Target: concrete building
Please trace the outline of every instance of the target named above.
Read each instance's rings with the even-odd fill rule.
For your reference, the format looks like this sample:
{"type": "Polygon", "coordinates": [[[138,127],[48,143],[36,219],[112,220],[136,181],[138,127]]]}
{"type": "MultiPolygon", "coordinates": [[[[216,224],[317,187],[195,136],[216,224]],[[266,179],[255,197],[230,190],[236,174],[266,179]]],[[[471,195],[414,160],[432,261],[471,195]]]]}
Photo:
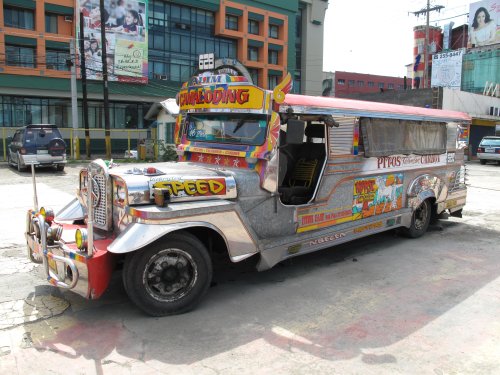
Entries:
{"type": "MultiPolygon", "coordinates": [[[[111,129],[118,135],[121,129],[146,129],[154,122],[144,117],[153,104],[175,96],[182,83],[197,72],[199,54],[214,53],[216,58],[238,61],[247,68],[254,82],[263,88],[272,89],[288,71],[293,75],[295,93],[321,94],[321,72],[315,68],[322,63],[323,19],[328,2],[323,0],[233,0],[140,0],[128,2],[136,7],[140,18],[139,33],[127,35],[130,45],[139,50],[143,60],[137,66],[127,67],[123,64],[126,45],[120,44],[114,33],[120,26],[116,17],[116,0],[104,0],[110,17],[106,23],[107,46],[111,129]]],[[[17,127],[30,123],[42,122],[55,124],[64,129],[72,129],[70,78],[70,63],[76,63],[80,72],[80,62],[70,50],[71,40],[101,41],[99,25],[88,22],[92,10],[99,6],[99,0],[91,0],[86,2],[71,0],[0,0],[0,127],[6,128],[8,136],[17,127]],[[85,26],[83,38],[76,32],[81,10],[84,14],[85,26]]],[[[101,68],[87,67],[87,74],[97,79],[88,81],[90,129],[98,130],[104,128],[104,110],[102,100],[102,63],[96,58],[88,60],[101,68]]],[[[78,78],[78,127],[83,128],[81,82],[78,78]]]]}
{"type": "Polygon", "coordinates": [[[334,72],[323,72],[323,96],[347,97],[353,94],[375,93],[389,91],[401,91],[411,87],[411,81],[406,78],[357,73],[351,72],[338,71],[334,72]]]}

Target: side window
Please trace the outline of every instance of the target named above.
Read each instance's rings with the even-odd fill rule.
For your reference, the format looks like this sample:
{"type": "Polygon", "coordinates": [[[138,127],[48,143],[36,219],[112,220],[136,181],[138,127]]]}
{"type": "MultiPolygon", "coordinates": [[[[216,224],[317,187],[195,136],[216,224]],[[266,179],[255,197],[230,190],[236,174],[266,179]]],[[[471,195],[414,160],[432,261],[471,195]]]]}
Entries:
{"type": "Polygon", "coordinates": [[[366,156],[371,157],[386,156],[396,154],[414,154],[418,155],[427,154],[443,154],[446,150],[447,129],[444,123],[420,121],[368,118],[363,118],[360,120],[366,156]]]}
{"type": "Polygon", "coordinates": [[[14,133],[13,142],[15,142],[20,143],[22,140],[22,131],[16,131],[15,135],[14,133]]]}

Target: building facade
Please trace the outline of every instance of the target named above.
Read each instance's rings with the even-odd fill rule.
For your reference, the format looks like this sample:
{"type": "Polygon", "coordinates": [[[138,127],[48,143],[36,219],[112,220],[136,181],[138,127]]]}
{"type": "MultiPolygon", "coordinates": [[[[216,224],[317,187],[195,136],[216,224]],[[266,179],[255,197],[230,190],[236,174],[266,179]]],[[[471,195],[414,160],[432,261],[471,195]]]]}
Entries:
{"type": "MultiPolygon", "coordinates": [[[[316,41],[323,36],[323,21],[328,2],[321,0],[243,0],[237,1],[215,0],[129,0],[124,2],[138,8],[147,36],[147,67],[142,69],[148,84],[141,84],[117,80],[108,82],[110,105],[110,129],[141,129],[149,127],[153,121],[144,118],[152,104],[175,96],[182,83],[197,72],[199,54],[214,53],[216,58],[236,60],[246,67],[255,83],[264,88],[272,89],[288,71],[294,79],[294,93],[321,93],[321,73],[307,68],[308,56],[314,56],[315,64],[322,55],[322,43],[316,41]],[[305,43],[314,38],[316,43],[305,43]]],[[[98,6],[100,0],[0,0],[0,127],[10,129],[31,123],[51,123],[63,128],[72,128],[70,79],[72,63],[80,69],[80,60],[72,49],[71,43],[78,41],[77,24],[82,9],[90,10],[98,6]]],[[[89,105],[89,127],[97,129],[104,129],[103,85],[101,80],[89,80],[87,85],[89,105]]],[[[78,102],[78,127],[83,128],[81,79],[78,74],[77,84],[78,102]]],[[[121,2],[114,0],[105,0],[105,9],[116,11],[121,2]]],[[[116,20],[112,13],[106,27],[111,27],[116,20]]]]}
{"type": "Polygon", "coordinates": [[[411,80],[408,80],[404,77],[394,77],[359,73],[349,72],[337,71],[335,72],[325,72],[323,75],[323,96],[348,97],[353,94],[358,94],[382,92],[386,91],[403,90],[411,87],[411,80]]]}

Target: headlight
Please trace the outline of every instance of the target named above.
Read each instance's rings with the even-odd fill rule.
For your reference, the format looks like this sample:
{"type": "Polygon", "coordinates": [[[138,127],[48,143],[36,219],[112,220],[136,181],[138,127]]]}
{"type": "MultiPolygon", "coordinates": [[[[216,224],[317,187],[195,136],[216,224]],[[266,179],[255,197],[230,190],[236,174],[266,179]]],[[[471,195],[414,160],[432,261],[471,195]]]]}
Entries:
{"type": "Polygon", "coordinates": [[[87,249],[88,243],[88,234],[86,229],[81,228],[76,230],[75,235],[75,242],[79,250],[83,250],[87,249]]]}
{"type": "Polygon", "coordinates": [[[47,229],[47,239],[54,241],[58,241],[61,239],[63,230],[63,227],[59,225],[53,225],[47,229]]]}
{"type": "Polygon", "coordinates": [[[54,213],[52,209],[50,209],[42,207],[39,211],[40,213],[44,218],[46,222],[51,223],[54,219],[54,213]]]}

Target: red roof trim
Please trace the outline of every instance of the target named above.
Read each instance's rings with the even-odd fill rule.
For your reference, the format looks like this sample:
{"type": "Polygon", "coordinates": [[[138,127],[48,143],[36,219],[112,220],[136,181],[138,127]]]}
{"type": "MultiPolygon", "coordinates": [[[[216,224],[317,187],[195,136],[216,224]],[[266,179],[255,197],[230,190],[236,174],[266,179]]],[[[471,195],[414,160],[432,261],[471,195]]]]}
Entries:
{"type": "Polygon", "coordinates": [[[458,121],[471,121],[471,117],[466,113],[455,111],[443,110],[409,106],[356,100],[330,97],[321,97],[301,95],[287,94],[284,102],[280,105],[285,106],[306,106],[326,108],[330,108],[340,110],[345,110],[382,113],[399,115],[420,116],[448,119],[452,118],[458,121]]]}

